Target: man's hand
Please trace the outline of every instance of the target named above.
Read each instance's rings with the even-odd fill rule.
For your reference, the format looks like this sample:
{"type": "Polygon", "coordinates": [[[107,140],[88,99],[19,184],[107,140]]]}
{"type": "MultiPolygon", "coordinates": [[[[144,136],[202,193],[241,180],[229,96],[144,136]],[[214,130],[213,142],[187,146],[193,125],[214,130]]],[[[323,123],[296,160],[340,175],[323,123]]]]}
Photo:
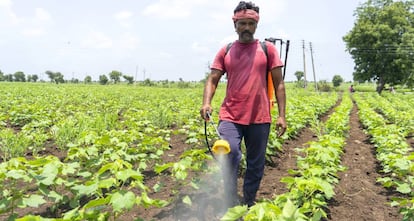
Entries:
{"type": "Polygon", "coordinates": [[[203,106],[200,110],[200,115],[205,121],[209,121],[210,119],[209,120],[209,115],[207,113],[211,114],[212,113],[212,109],[211,105],[203,105],[203,106]]]}
{"type": "Polygon", "coordinates": [[[287,126],[286,120],[285,117],[278,117],[277,120],[276,124],[276,128],[277,136],[280,137],[286,132],[287,126]]]}

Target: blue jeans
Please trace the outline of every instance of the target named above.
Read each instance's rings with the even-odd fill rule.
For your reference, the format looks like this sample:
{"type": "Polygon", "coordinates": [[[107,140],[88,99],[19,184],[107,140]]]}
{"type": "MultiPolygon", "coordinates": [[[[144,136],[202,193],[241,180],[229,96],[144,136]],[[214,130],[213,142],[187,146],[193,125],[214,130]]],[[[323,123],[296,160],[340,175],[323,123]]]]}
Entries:
{"type": "Polygon", "coordinates": [[[264,172],[266,150],[270,129],[270,123],[260,124],[242,125],[226,121],[220,121],[218,129],[222,139],[226,140],[230,143],[231,152],[227,155],[228,159],[228,165],[225,165],[223,169],[223,178],[225,186],[226,197],[229,201],[228,203],[229,207],[233,207],[238,198],[237,189],[237,181],[240,161],[242,157],[241,142],[244,137],[245,147],[246,145],[246,157],[247,169],[244,177],[243,190],[243,202],[249,206],[253,205],[256,199],[256,194],[259,188],[264,172]]]}

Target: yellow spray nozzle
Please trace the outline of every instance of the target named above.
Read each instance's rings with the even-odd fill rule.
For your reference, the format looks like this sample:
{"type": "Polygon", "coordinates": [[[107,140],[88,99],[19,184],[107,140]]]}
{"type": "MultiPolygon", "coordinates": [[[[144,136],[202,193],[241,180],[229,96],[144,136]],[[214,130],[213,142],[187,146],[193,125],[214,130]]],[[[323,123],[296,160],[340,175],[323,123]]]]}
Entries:
{"type": "Polygon", "coordinates": [[[225,140],[217,140],[214,144],[212,148],[212,152],[215,154],[222,155],[227,154],[231,151],[229,143],[225,140]]]}

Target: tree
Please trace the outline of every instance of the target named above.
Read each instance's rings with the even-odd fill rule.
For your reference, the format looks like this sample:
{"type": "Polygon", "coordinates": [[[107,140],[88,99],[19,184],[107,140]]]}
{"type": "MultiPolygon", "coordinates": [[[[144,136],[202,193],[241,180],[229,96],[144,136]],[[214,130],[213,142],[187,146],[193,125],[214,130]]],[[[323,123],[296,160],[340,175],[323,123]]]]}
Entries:
{"type": "Polygon", "coordinates": [[[38,75],[34,74],[32,75],[28,75],[27,77],[27,81],[30,82],[37,82],[39,78],[38,75]]]}
{"type": "Polygon", "coordinates": [[[109,80],[107,76],[105,75],[100,75],[99,78],[99,83],[102,85],[106,85],[107,84],[109,80]]]}
{"type": "Polygon", "coordinates": [[[413,72],[404,84],[404,85],[409,87],[412,88],[414,87],[414,72],[413,72]]]}
{"type": "Polygon", "coordinates": [[[148,78],[144,80],[143,83],[144,86],[152,86],[155,84],[148,78]]]}
{"type": "Polygon", "coordinates": [[[414,15],[413,10],[414,0],[392,2],[392,0],[369,0],[365,3],[360,5],[356,10],[356,21],[352,30],[343,37],[346,44],[346,49],[351,55],[354,60],[355,64],[353,76],[355,81],[377,81],[378,86],[376,91],[380,94],[386,84],[394,85],[404,83],[414,71],[414,63],[412,59],[414,52],[414,15]]]}
{"type": "Polygon", "coordinates": [[[26,80],[26,78],[24,72],[20,71],[16,72],[15,72],[13,76],[14,76],[14,80],[18,82],[25,82],[26,80]]]}
{"type": "Polygon", "coordinates": [[[46,71],[45,73],[47,74],[51,81],[52,82],[57,84],[60,83],[64,83],[64,78],[63,74],[59,73],[61,72],[46,71]]]}
{"type": "Polygon", "coordinates": [[[13,75],[12,74],[8,74],[4,76],[4,80],[7,81],[12,82],[13,80],[13,75]]]}
{"type": "Polygon", "coordinates": [[[33,74],[31,77],[31,78],[33,82],[37,82],[39,78],[37,74],[33,74]]]}
{"type": "Polygon", "coordinates": [[[0,81],[4,81],[5,79],[4,73],[0,70],[0,81]]]}
{"type": "Polygon", "coordinates": [[[133,84],[134,80],[135,79],[131,76],[123,75],[123,77],[127,82],[128,80],[128,84],[133,84]]]}
{"type": "Polygon", "coordinates": [[[344,79],[339,75],[334,75],[333,79],[332,80],[333,86],[336,87],[340,86],[340,84],[344,82],[344,79]]]}
{"type": "Polygon", "coordinates": [[[92,82],[92,77],[88,75],[88,77],[87,75],[84,79],[84,83],[88,84],[92,82]]]}
{"type": "Polygon", "coordinates": [[[298,82],[299,81],[304,77],[304,72],[302,71],[297,71],[293,74],[296,76],[298,82]]]}
{"type": "Polygon", "coordinates": [[[115,84],[120,82],[120,78],[122,75],[122,73],[118,71],[113,70],[113,71],[109,73],[109,76],[110,78],[115,84]]]}

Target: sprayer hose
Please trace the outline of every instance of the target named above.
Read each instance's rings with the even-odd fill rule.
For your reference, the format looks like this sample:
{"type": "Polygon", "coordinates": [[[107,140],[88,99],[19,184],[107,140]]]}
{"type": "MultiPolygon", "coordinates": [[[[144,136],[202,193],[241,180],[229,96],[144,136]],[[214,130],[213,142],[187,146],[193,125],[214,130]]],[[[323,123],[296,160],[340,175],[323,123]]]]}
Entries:
{"type": "Polygon", "coordinates": [[[215,157],[211,149],[210,145],[208,141],[207,125],[207,121],[204,121],[204,129],[206,144],[209,151],[212,156],[215,157]]]}

